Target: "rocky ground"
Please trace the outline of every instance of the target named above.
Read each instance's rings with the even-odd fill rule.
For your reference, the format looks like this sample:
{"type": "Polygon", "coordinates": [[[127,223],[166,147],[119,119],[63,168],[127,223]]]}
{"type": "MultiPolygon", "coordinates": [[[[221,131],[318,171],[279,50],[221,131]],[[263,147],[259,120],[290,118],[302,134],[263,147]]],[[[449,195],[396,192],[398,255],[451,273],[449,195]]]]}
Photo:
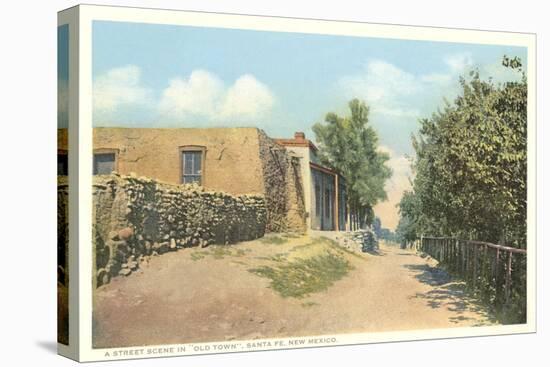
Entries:
{"type": "Polygon", "coordinates": [[[462,283],[454,281],[431,261],[413,252],[382,244],[377,251],[366,253],[342,246],[344,239],[337,233],[323,233],[336,241],[323,239],[318,232],[308,236],[274,236],[230,246],[186,249],[153,257],[129,276],[118,277],[95,291],[93,316],[94,330],[93,342],[95,347],[113,347],[179,343],[234,340],[329,334],[443,328],[492,324],[490,316],[482,306],[476,303],[465,294],[462,283]],[[334,276],[326,276],[314,270],[316,265],[334,267],[334,276]]]}

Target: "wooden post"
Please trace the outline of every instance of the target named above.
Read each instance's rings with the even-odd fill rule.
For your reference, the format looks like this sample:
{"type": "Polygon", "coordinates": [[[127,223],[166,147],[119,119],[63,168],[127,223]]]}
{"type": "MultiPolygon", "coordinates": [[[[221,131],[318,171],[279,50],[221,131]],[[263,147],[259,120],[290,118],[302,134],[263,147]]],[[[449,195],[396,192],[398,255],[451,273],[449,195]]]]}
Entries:
{"type": "Polygon", "coordinates": [[[474,264],[473,275],[473,286],[474,290],[476,288],[477,274],[477,264],[478,260],[477,255],[477,243],[474,248],[473,259],[474,264]]]}
{"type": "Polygon", "coordinates": [[[511,281],[512,261],[512,253],[511,250],[508,254],[508,259],[505,286],[505,303],[508,304],[510,295],[511,285],[511,281]]]}
{"type": "Polygon", "coordinates": [[[483,267],[481,276],[484,282],[484,284],[482,288],[482,294],[484,298],[486,294],[487,282],[488,275],[487,274],[487,253],[488,249],[487,244],[484,244],[483,256],[482,261],[482,265],[483,267]]]}
{"type": "Polygon", "coordinates": [[[455,247],[456,253],[455,251],[456,263],[456,269],[455,267],[456,272],[458,272],[460,268],[460,243],[458,239],[457,239],[455,243],[455,247]]]}
{"type": "Polygon", "coordinates": [[[499,300],[498,299],[499,289],[499,267],[498,269],[499,261],[500,249],[498,248],[496,249],[495,268],[495,299],[499,300]]]}

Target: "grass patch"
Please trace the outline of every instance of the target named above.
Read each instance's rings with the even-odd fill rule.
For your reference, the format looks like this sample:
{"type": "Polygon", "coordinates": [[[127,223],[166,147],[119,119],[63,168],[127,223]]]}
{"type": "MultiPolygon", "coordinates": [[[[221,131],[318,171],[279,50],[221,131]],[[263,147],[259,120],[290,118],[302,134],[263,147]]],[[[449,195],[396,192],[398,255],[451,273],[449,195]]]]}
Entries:
{"type": "Polygon", "coordinates": [[[216,260],[223,259],[227,256],[236,257],[241,257],[245,256],[247,252],[250,252],[250,249],[240,249],[240,248],[233,250],[229,246],[225,246],[221,245],[222,246],[213,246],[209,248],[209,250],[191,253],[191,260],[195,261],[203,259],[208,256],[212,256],[216,260]]]}
{"type": "Polygon", "coordinates": [[[342,246],[340,246],[338,242],[332,239],[325,237],[322,237],[322,236],[315,239],[319,241],[319,243],[329,244],[328,245],[335,247],[335,249],[341,253],[343,252],[350,255],[363,260],[367,260],[366,258],[362,256],[358,253],[350,250],[342,246]]]}
{"type": "Polygon", "coordinates": [[[314,306],[318,306],[319,304],[315,302],[309,301],[307,302],[305,302],[300,305],[305,308],[309,308],[314,306]]]}
{"type": "Polygon", "coordinates": [[[310,294],[322,291],[327,289],[336,281],[342,278],[353,268],[346,259],[331,252],[328,252],[324,254],[305,259],[297,259],[291,262],[279,265],[275,267],[263,266],[248,270],[259,276],[267,278],[271,280],[270,287],[284,297],[288,297],[301,298],[310,294]]]}
{"type": "Polygon", "coordinates": [[[222,259],[226,256],[231,256],[232,254],[231,250],[228,248],[224,246],[215,246],[217,247],[212,247],[209,253],[214,259],[222,259]]]}
{"type": "Polygon", "coordinates": [[[279,253],[274,255],[268,256],[258,256],[254,257],[254,259],[266,261],[281,262],[286,261],[288,253],[284,252],[283,253],[279,253]]]}
{"type": "Polygon", "coordinates": [[[279,245],[286,244],[284,243],[288,242],[288,238],[284,238],[279,236],[265,236],[259,240],[260,242],[264,244],[279,245]]]}
{"type": "Polygon", "coordinates": [[[303,234],[291,232],[286,233],[282,234],[283,237],[291,239],[295,239],[299,238],[303,236],[303,234]]]}
{"type": "Polygon", "coordinates": [[[207,253],[205,252],[193,252],[190,254],[191,260],[196,261],[203,259],[207,256],[207,253]]]}
{"type": "Polygon", "coordinates": [[[309,243],[295,246],[291,249],[288,251],[293,252],[303,250],[307,248],[315,246],[316,244],[315,242],[311,242],[309,243]]]}

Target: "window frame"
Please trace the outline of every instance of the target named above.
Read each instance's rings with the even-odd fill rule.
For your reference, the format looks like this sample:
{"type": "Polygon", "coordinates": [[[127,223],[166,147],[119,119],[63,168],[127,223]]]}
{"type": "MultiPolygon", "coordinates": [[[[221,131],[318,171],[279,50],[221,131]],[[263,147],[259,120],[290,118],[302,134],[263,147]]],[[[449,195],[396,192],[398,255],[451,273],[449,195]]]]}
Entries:
{"type": "MultiPolygon", "coordinates": [[[[198,184],[200,186],[205,186],[205,166],[206,154],[207,150],[205,146],[193,145],[186,145],[184,146],[180,146],[178,150],[180,165],[179,180],[181,184],[185,184],[184,180],[185,174],[185,164],[184,153],[191,152],[200,153],[201,157],[200,177],[198,184]]],[[[186,175],[189,176],[198,176],[196,175],[186,175]]]]}
{"type": "Polygon", "coordinates": [[[113,154],[114,156],[113,169],[110,174],[113,172],[119,172],[118,162],[119,162],[119,149],[103,148],[93,149],[92,166],[92,175],[98,175],[94,173],[95,171],[95,157],[96,155],[107,154],[113,154]]]}

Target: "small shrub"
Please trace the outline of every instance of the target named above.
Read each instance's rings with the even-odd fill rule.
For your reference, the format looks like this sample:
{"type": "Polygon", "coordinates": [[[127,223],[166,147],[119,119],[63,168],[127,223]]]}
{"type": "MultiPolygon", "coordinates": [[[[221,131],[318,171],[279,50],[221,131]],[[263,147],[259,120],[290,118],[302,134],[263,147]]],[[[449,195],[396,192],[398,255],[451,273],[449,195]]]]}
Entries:
{"type": "Polygon", "coordinates": [[[322,291],[327,289],[336,281],[344,277],[353,268],[347,260],[329,251],[328,253],[305,259],[297,259],[291,262],[273,267],[267,266],[263,266],[248,270],[253,273],[271,280],[270,287],[284,297],[290,297],[301,298],[310,294],[322,291]]]}

